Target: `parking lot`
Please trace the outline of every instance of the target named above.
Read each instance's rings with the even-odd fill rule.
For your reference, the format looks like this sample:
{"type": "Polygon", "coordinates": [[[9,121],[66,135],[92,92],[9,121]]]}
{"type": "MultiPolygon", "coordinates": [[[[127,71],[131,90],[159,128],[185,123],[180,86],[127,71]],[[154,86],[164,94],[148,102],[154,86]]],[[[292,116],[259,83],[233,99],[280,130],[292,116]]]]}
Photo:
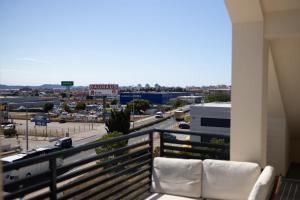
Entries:
{"type": "MultiPolygon", "coordinates": [[[[82,136],[87,136],[92,132],[100,132],[98,133],[106,132],[105,129],[105,125],[102,123],[85,123],[65,122],[67,123],[51,122],[46,125],[48,126],[35,126],[35,123],[28,120],[28,131],[29,135],[34,136],[54,137],[58,137],[65,136],[68,132],[69,136],[71,136],[80,134],[82,136]]],[[[26,120],[13,120],[16,124],[16,129],[18,134],[21,135],[25,135],[26,131],[26,120]]]]}

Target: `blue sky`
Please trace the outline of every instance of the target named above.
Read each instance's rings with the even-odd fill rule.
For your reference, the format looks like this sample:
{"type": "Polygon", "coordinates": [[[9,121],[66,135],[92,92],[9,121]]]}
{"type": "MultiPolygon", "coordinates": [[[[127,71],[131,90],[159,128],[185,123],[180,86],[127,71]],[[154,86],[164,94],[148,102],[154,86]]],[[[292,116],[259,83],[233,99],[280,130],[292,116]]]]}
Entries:
{"type": "Polygon", "coordinates": [[[223,0],[25,0],[0,0],[0,84],[21,85],[38,85],[46,83],[59,84],[61,80],[73,80],[76,85],[87,85],[91,83],[116,83],[121,85],[154,84],[173,86],[196,86],[216,84],[231,84],[231,24],[223,0]]]}

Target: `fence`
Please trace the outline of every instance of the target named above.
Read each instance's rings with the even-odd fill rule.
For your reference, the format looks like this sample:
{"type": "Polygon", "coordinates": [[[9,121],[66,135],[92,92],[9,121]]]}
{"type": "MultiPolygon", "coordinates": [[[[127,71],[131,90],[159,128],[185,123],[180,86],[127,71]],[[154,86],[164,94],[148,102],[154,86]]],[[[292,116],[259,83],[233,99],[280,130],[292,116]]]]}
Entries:
{"type": "MultiPolygon", "coordinates": [[[[88,124],[86,125],[80,126],[76,126],[65,128],[55,128],[51,127],[51,128],[46,127],[42,127],[28,128],[28,134],[29,136],[44,137],[58,137],[65,136],[68,132],[70,136],[74,134],[80,134],[86,131],[90,131],[95,130],[95,124],[88,124]]],[[[26,133],[26,128],[17,128],[17,133],[20,135],[25,135],[26,133]]]]}
{"type": "Polygon", "coordinates": [[[19,197],[24,197],[27,199],[50,199],[54,200],[73,199],[124,199],[125,197],[129,199],[142,199],[150,194],[151,178],[155,144],[153,137],[153,132],[159,132],[160,136],[158,147],[160,150],[160,156],[173,157],[203,158],[209,156],[212,158],[229,158],[229,150],[227,155],[229,136],[204,134],[195,132],[183,131],[177,131],[152,129],[138,132],[88,144],[65,150],[21,160],[14,163],[5,164],[3,167],[4,179],[4,190],[8,193],[3,196],[5,200],[13,199],[19,197]],[[176,134],[193,135],[209,138],[220,138],[224,139],[225,144],[210,144],[206,142],[188,141],[165,137],[171,132],[176,134]],[[45,164],[49,166],[42,169],[45,171],[28,176],[26,169],[29,170],[41,165],[45,164]],[[17,181],[10,181],[10,178],[14,171],[16,173],[22,169],[22,178],[20,173],[17,181]],[[98,154],[93,155],[87,151],[99,148],[98,154]],[[61,164],[61,160],[65,161],[73,157],[75,159],[69,163],[61,164]],[[132,144],[127,144],[128,140],[141,137],[132,144]],[[81,153],[88,152],[79,159],[73,156],[83,154],[81,153]],[[192,153],[191,155],[186,155],[185,152],[192,153]],[[189,145],[189,147],[182,146],[189,145]]]}

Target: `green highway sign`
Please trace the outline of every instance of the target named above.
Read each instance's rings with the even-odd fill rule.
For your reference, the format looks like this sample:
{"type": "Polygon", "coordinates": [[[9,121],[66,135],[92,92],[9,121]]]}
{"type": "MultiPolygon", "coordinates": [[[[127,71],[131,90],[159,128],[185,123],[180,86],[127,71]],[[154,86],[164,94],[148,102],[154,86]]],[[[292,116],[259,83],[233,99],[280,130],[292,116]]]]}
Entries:
{"type": "Polygon", "coordinates": [[[61,86],[73,86],[74,85],[74,81],[61,81],[61,86]]]}

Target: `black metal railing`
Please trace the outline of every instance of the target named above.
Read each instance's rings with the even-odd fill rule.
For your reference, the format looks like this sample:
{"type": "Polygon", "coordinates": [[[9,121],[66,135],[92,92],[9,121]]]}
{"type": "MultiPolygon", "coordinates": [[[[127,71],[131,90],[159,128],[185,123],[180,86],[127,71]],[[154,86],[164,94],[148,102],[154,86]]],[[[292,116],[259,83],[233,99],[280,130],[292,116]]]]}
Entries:
{"type": "Polygon", "coordinates": [[[160,149],[158,156],[203,159],[208,158],[225,159],[229,159],[229,136],[206,134],[188,131],[181,131],[154,129],[152,130],[141,131],[106,140],[95,142],[42,156],[31,158],[13,163],[3,165],[3,174],[4,182],[8,175],[19,174],[19,180],[15,180],[10,183],[5,183],[3,188],[5,192],[4,197],[5,200],[14,199],[20,197],[26,197],[26,199],[57,199],[61,200],[66,199],[108,199],[122,199],[126,198],[131,199],[143,198],[150,191],[152,170],[152,165],[155,149],[160,149]],[[201,140],[187,140],[181,136],[185,135],[201,137],[201,140]],[[106,147],[110,144],[112,148],[106,148],[107,150],[96,154],[94,149],[106,147]],[[36,170],[41,172],[35,172],[30,176],[21,177],[29,170],[36,170]],[[129,145],[119,146],[113,146],[125,141],[129,145]],[[176,134],[176,138],[165,137],[171,134],[176,134]],[[157,137],[157,131],[161,137],[157,137]],[[134,140],[134,142],[128,142],[128,140],[134,140]],[[42,170],[37,168],[43,166],[42,170]],[[63,160],[63,164],[58,164],[63,160]],[[218,142],[210,141],[214,140],[218,142]]]}
{"type": "Polygon", "coordinates": [[[156,131],[160,133],[160,156],[165,157],[181,158],[194,159],[212,159],[229,160],[229,143],[230,137],[226,135],[210,134],[206,134],[197,132],[177,130],[164,130],[156,129],[156,131]],[[176,139],[172,137],[164,137],[169,133],[184,136],[190,136],[193,137],[188,139],[181,137],[177,136],[176,139]]]}

